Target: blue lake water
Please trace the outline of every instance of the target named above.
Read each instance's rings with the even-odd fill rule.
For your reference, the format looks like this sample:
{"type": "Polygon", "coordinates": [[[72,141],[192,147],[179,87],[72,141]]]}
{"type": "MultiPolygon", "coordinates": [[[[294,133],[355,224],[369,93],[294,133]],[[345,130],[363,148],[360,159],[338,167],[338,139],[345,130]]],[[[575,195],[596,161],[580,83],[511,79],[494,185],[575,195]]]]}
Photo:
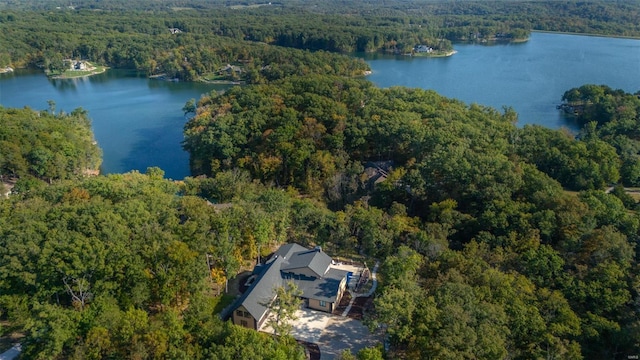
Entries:
{"type": "Polygon", "coordinates": [[[183,127],[186,120],[181,109],[190,98],[198,99],[201,95],[214,90],[224,89],[226,86],[195,83],[180,83],[149,79],[130,71],[110,70],[105,73],[85,78],[58,80],[49,80],[42,72],[18,71],[12,74],[0,75],[0,105],[7,107],[21,107],[27,106],[39,110],[48,109],[47,100],[55,101],[57,111],[62,110],[69,112],[78,107],[88,110],[97,142],[103,150],[102,173],[119,173],[135,170],[143,172],[150,166],[157,166],[163,169],[167,178],[181,179],[190,174],[188,153],[182,150],[183,127]]]}
{"type": "Polygon", "coordinates": [[[538,124],[552,128],[566,127],[574,128],[555,107],[566,90],[586,84],[604,84],[613,88],[635,93],[640,90],[640,40],[543,33],[533,33],[529,41],[523,43],[486,45],[470,44],[453,44],[458,53],[446,58],[431,58],[384,55],[361,55],[371,66],[372,74],[367,78],[380,87],[401,86],[432,89],[445,96],[459,99],[465,102],[487,105],[500,109],[504,106],[512,106],[519,115],[519,125],[538,124]]]}
{"type": "MultiPolygon", "coordinates": [[[[363,56],[374,71],[368,78],[378,86],[387,87],[396,85],[432,89],[445,96],[494,107],[511,106],[519,113],[519,124],[539,124],[552,128],[573,127],[555,108],[566,90],[589,83],[604,84],[630,92],[640,91],[640,40],[595,37],[559,34],[533,33],[529,42],[517,44],[476,45],[456,43],[457,54],[447,58],[414,58],[376,54],[363,56]]],[[[88,110],[97,140],[103,151],[102,173],[118,173],[133,170],[145,171],[148,166],[159,166],[170,179],[181,179],[189,175],[188,154],[181,149],[183,125],[186,121],[181,110],[186,101],[214,90],[223,90],[226,86],[195,83],[175,83],[148,79],[132,72],[111,70],[103,74],[81,79],[50,80],[41,73],[26,71],[0,75],[0,105],[7,107],[29,107],[40,110],[48,108],[47,100],[55,101],[57,109],[69,112],[78,107],[88,110]]]]}

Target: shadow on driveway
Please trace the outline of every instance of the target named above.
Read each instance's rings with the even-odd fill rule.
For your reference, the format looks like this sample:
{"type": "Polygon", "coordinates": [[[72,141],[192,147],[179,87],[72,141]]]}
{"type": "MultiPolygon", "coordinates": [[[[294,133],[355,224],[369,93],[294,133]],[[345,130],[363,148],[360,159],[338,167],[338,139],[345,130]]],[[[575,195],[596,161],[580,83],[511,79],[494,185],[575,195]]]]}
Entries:
{"type": "MultiPolygon", "coordinates": [[[[363,325],[361,321],[350,318],[312,310],[308,309],[301,309],[295,314],[299,317],[294,323],[291,335],[296,339],[303,342],[317,344],[320,352],[320,359],[324,360],[333,359],[339,355],[343,350],[348,349],[355,354],[361,349],[367,347],[372,347],[381,342],[382,338],[381,334],[371,334],[366,326],[363,325]]],[[[264,327],[260,331],[273,332],[269,327],[264,327]]]]}
{"type": "Polygon", "coordinates": [[[381,333],[370,333],[368,328],[360,321],[354,319],[343,317],[333,316],[326,326],[318,343],[321,351],[321,360],[335,359],[343,350],[348,349],[354,354],[363,348],[368,347],[373,347],[382,341],[382,337],[381,333]]]}

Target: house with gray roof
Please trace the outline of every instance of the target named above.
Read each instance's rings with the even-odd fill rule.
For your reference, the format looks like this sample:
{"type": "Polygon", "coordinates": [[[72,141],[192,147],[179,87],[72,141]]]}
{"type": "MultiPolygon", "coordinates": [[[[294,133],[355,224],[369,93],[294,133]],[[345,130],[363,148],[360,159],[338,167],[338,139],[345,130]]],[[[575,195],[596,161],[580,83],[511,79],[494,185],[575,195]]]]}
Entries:
{"type": "Polygon", "coordinates": [[[281,246],[265,264],[258,266],[254,272],[255,279],[242,296],[237,299],[233,306],[232,320],[234,324],[259,330],[268,316],[268,306],[274,298],[276,288],[290,281],[294,282],[302,292],[301,297],[305,306],[312,309],[331,313],[339,303],[347,284],[347,271],[331,268],[332,259],[318,247],[314,249],[308,249],[297,244],[290,243],[281,246]]]}

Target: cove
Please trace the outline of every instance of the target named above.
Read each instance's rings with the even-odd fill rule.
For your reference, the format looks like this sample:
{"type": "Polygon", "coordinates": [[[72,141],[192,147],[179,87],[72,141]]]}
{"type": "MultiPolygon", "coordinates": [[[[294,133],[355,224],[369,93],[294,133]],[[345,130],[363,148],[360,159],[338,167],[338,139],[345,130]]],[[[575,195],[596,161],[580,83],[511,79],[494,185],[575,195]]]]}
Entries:
{"type": "Polygon", "coordinates": [[[189,156],[181,147],[183,136],[183,127],[186,120],[181,109],[190,98],[199,99],[202,94],[224,89],[229,86],[197,83],[171,82],[149,79],[133,71],[117,70],[110,70],[102,74],[84,78],[51,80],[40,72],[18,70],[14,73],[0,75],[0,106],[21,108],[27,106],[37,110],[48,109],[47,100],[53,100],[56,104],[56,111],[70,112],[79,106],[88,111],[97,142],[103,151],[103,163],[101,169],[102,174],[127,172],[133,170],[144,172],[147,167],[156,166],[164,169],[166,178],[181,179],[190,175],[189,156]]]}
{"type": "MultiPolygon", "coordinates": [[[[512,106],[519,114],[518,125],[537,124],[552,128],[566,127],[577,131],[576,126],[567,121],[556,108],[566,90],[588,83],[601,84],[631,92],[640,90],[640,40],[543,33],[533,33],[529,41],[524,43],[487,45],[455,44],[458,54],[445,58],[414,58],[376,54],[359,55],[369,63],[374,72],[367,78],[379,87],[402,86],[432,89],[445,96],[459,99],[467,103],[478,103],[500,109],[504,106],[512,106]]],[[[50,80],[40,72],[18,70],[14,73],[0,74],[0,106],[21,108],[27,106],[37,110],[48,109],[47,100],[55,101],[57,110],[69,112],[78,107],[88,110],[96,138],[103,151],[102,173],[119,173],[135,170],[143,172],[150,166],[159,166],[168,178],[181,179],[190,175],[188,154],[181,149],[183,126],[186,120],[180,108],[191,98],[198,99],[203,94],[228,88],[228,86],[196,83],[176,83],[149,79],[134,72],[121,70],[110,70],[105,73],[86,78],[59,80],[50,80]]]]}
{"type": "Polygon", "coordinates": [[[484,45],[474,44],[454,44],[457,53],[450,57],[440,58],[412,57],[374,54],[358,54],[372,67],[372,74],[367,78],[380,87],[402,86],[434,90],[444,96],[461,100],[467,103],[476,103],[500,109],[504,106],[511,106],[519,115],[518,125],[537,124],[552,128],[566,127],[573,130],[578,129],[556,109],[565,91],[586,84],[601,84],[633,93],[640,90],[640,40],[533,32],[528,42],[521,43],[484,45]]]}

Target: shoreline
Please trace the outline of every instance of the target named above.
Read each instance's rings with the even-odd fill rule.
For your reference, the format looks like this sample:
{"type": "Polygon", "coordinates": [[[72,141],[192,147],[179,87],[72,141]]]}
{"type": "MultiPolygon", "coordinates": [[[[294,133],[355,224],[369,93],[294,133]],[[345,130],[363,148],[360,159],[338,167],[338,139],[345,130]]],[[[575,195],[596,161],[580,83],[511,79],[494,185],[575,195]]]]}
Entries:
{"type": "Polygon", "coordinates": [[[14,72],[14,69],[12,67],[8,66],[7,67],[1,68],[0,69],[0,74],[10,73],[14,72]]]}
{"type": "Polygon", "coordinates": [[[202,77],[188,81],[182,80],[178,78],[169,78],[164,74],[157,74],[148,76],[149,80],[150,79],[171,82],[189,82],[209,84],[220,85],[242,85],[246,84],[246,81],[218,80],[207,80],[202,77]]]}
{"type": "Polygon", "coordinates": [[[640,36],[635,36],[637,37],[632,36],[616,35],[609,35],[593,33],[585,33],[577,32],[561,31],[539,30],[531,30],[532,33],[539,33],[554,34],[567,35],[586,36],[591,37],[610,38],[623,39],[636,40],[640,40],[640,36]]]}
{"type": "Polygon", "coordinates": [[[447,52],[441,53],[435,53],[437,54],[432,53],[422,54],[424,53],[413,54],[409,53],[405,54],[402,55],[412,57],[433,58],[449,57],[459,52],[456,50],[452,50],[447,52]]]}
{"type": "Polygon", "coordinates": [[[51,79],[70,79],[88,77],[95,75],[101,74],[107,71],[110,67],[102,66],[98,66],[89,70],[79,71],[76,72],[79,74],[73,74],[77,71],[73,71],[68,70],[58,75],[46,75],[51,79]]]}
{"type": "Polygon", "coordinates": [[[208,80],[200,78],[201,79],[194,80],[194,82],[204,83],[206,84],[227,85],[246,85],[246,81],[242,81],[222,80],[208,80]]]}

